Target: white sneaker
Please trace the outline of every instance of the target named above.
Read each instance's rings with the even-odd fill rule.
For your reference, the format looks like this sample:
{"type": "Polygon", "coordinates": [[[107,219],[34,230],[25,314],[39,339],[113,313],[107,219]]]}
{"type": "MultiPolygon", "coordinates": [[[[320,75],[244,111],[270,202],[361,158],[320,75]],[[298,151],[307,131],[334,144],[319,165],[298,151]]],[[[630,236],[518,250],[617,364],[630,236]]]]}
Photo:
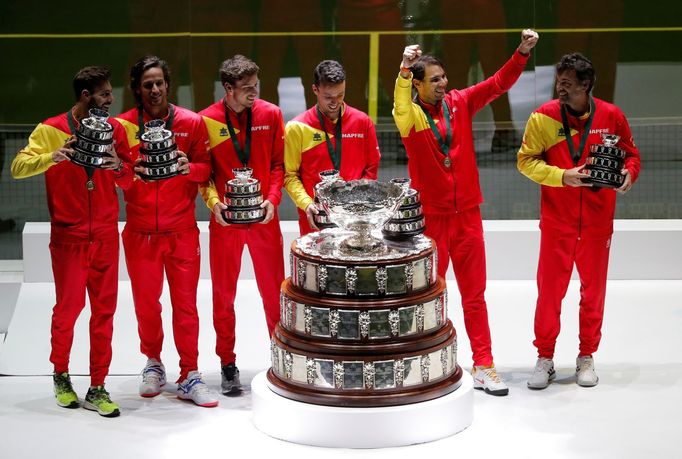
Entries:
{"type": "Polygon", "coordinates": [[[496,372],[494,365],[489,366],[474,366],[472,370],[472,374],[474,381],[474,389],[483,390],[489,394],[499,396],[504,396],[508,394],[509,390],[505,383],[501,379],[496,372]]]}
{"type": "Polygon", "coordinates": [[[162,385],[163,387],[166,383],[166,374],[164,365],[156,359],[148,359],[147,363],[142,372],[142,381],[139,387],[139,394],[143,397],[154,397],[160,394],[162,385]]]}
{"type": "Polygon", "coordinates": [[[583,387],[591,387],[596,386],[599,380],[594,368],[594,361],[592,356],[579,356],[576,360],[576,370],[577,384],[583,387]]]}
{"type": "Polygon", "coordinates": [[[555,379],[556,375],[554,368],[554,364],[552,359],[542,358],[542,357],[537,360],[534,371],[531,377],[527,382],[527,387],[531,389],[543,389],[547,387],[551,381],[555,379]]]}
{"type": "Polygon", "coordinates": [[[202,380],[201,375],[198,371],[191,371],[185,380],[179,383],[176,392],[178,398],[185,400],[192,400],[196,405],[204,407],[214,407],[218,405],[219,401],[202,380]]]}

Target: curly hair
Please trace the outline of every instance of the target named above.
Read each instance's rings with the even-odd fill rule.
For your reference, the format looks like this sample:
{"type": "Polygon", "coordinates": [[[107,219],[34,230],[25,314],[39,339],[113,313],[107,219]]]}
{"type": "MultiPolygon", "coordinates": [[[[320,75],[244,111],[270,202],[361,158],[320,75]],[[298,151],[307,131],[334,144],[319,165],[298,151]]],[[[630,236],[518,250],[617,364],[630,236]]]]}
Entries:
{"type": "Polygon", "coordinates": [[[318,87],[322,84],[336,84],[344,82],[346,79],[346,74],[344,68],[339,62],[332,60],[324,60],[315,67],[313,77],[313,83],[318,87]]]}
{"type": "Polygon", "coordinates": [[[589,81],[588,94],[592,89],[596,79],[596,73],[592,63],[590,60],[580,53],[574,52],[563,56],[555,66],[556,72],[557,74],[562,73],[565,71],[574,70],[577,78],[580,82],[589,81]]]}
{"type": "Polygon", "coordinates": [[[99,66],[88,66],[79,70],[75,75],[73,79],[73,88],[76,101],[80,99],[81,94],[83,90],[87,90],[92,94],[98,86],[109,81],[111,77],[111,73],[108,68],[99,66]]]}
{"type": "Polygon", "coordinates": [[[242,55],[237,54],[223,62],[219,70],[221,81],[223,85],[227,84],[234,85],[238,81],[245,77],[256,75],[260,76],[260,69],[258,65],[250,59],[242,55]]]}

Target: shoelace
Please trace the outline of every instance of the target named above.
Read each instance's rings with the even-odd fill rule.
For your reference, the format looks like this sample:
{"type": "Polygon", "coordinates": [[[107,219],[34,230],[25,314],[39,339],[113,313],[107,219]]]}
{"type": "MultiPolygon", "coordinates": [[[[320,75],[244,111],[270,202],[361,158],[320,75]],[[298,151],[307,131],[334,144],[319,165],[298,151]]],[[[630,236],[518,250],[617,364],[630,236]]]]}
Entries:
{"type": "Polygon", "coordinates": [[[72,392],[73,390],[71,382],[68,375],[64,376],[62,373],[53,380],[59,392],[72,392]]]}
{"type": "Polygon", "coordinates": [[[195,392],[200,395],[204,395],[209,393],[209,390],[205,383],[202,381],[200,377],[194,377],[188,381],[186,385],[184,385],[183,390],[188,394],[194,391],[195,392]]]}
{"type": "Polygon", "coordinates": [[[89,393],[90,397],[89,397],[93,402],[102,403],[102,402],[107,403],[112,403],[110,397],[109,393],[105,390],[103,386],[99,386],[93,389],[90,389],[89,393]]]}
{"type": "Polygon", "coordinates": [[[486,368],[482,370],[486,375],[496,383],[502,383],[501,379],[499,377],[496,372],[497,371],[493,368],[486,368]]]}
{"type": "Polygon", "coordinates": [[[155,365],[150,365],[146,367],[143,371],[143,382],[160,382],[164,374],[164,372],[160,365],[154,364],[155,365]]]}

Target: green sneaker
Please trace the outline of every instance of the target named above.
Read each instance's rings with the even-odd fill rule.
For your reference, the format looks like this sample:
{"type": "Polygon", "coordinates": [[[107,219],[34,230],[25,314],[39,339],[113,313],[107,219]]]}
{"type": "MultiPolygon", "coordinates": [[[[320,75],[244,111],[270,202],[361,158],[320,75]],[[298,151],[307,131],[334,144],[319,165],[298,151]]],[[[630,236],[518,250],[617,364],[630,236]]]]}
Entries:
{"type": "Polygon", "coordinates": [[[53,374],[54,392],[56,398],[57,404],[61,407],[72,409],[79,407],[79,404],[77,395],[73,389],[69,374],[65,372],[60,374],[53,374]]]}
{"type": "Polygon", "coordinates": [[[83,407],[88,410],[97,411],[101,416],[108,417],[116,417],[120,415],[120,411],[119,407],[116,403],[112,402],[109,393],[105,390],[104,386],[98,386],[96,387],[90,387],[86,395],[83,407]]]}

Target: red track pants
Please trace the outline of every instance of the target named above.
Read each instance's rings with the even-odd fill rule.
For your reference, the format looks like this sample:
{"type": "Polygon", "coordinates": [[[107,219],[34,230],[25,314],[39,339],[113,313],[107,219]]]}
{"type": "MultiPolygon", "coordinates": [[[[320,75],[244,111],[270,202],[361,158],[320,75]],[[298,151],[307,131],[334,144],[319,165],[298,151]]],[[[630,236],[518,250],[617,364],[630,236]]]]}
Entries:
{"type": "Polygon", "coordinates": [[[536,338],[533,343],[537,348],[539,357],[552,358],[560,328],[561,303],[566,294],[574,264],[575,263],[580,279],[579,342],[579,355],[590,355],[597,351],[601,337],[611,236],[585,237],[580,238],[576,235],[561,235],[554,232],[542,231],[539,261],[537,277],[538,293],[534,326],[536,338]]]}
{"type": "Polygon", "coordinates": [[[109,240],[100,240],[90,243],[68,243],[50,242],[50,249],[56,293],[56,303],[53,309],[51,328],[51,351],[50,360],[53,364],[55,373],[68,372],[70,354],[73,341],[75,323],[85,305],[86,289],[90,300],[91,316],[89,325],[90,337],[90,364],[91,386],[103,385],[108,372],[112,356],[111,344],[113,329],[113,318],[117,302],[118,280],[119,242],[117,238],[109,240]]]}
{"type": "Polygon", "coordinates": [[[210,261],[213,291],[213,313],[214,327],[217,335],[216,350],[222,365],[235,362],[236,356],[234,352],[235,342],[235,318],[234,303],[241,264],[243,248],[247,245],[253,262],[256,281],[263,304],[269,335],[271,335],[280,318],[279,299],[281,285],[284,279],[283,242],[278,218],[274,218],[269,224],[254,224],[241,227],[234,225],[227,227],[216,227],[215,223],[210,227],[210,261]]]}
{"type": "Polygon", "coordinates": [[[124,230],[122,236],[137,318],[141,352],[149,358],[160,360],[164,336],[161,317],[162,307],[159,300],[163,289],[164,270],[168,282],[173,312],[172,316],[174,340],[180,359],[180,376],[178,381],[184,380],[189,372],[197,369],[199,322],[196,303],[200,266],[199,231],[197,227],[185,231],[169,233],[146,233],[124,230]]]}
{"type": "Polygon", "coordinates": [[[487,307],[484,296],[486,285],[486,262],[482,223],[479,206],[460,213],[444,215],[431,214],[425,215],[426,235],[435,240],[438,252],[438,275],[444,277],[451,259],[461,297],[465,327],[471,344],[474,365],[491,365],[493,361],[487,307]]]}

